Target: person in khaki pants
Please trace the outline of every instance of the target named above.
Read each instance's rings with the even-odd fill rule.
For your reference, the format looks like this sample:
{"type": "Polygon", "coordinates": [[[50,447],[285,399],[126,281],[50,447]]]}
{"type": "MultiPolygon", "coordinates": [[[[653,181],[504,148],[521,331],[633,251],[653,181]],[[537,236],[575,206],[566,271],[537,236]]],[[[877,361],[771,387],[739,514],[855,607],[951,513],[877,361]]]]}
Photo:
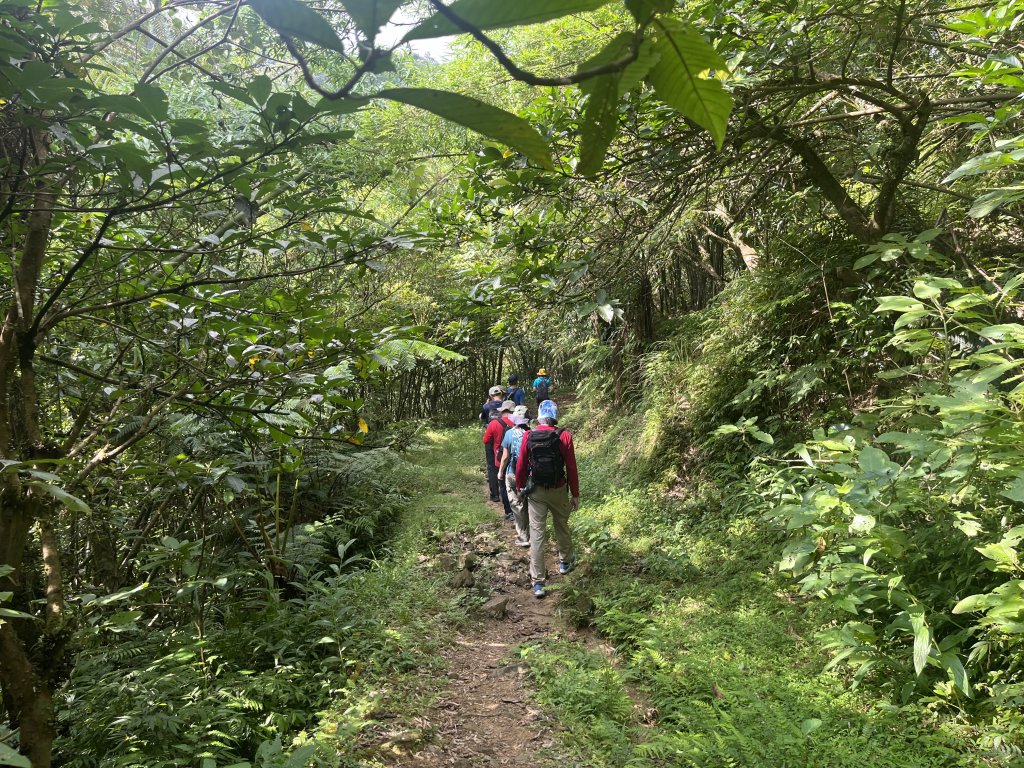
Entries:
{"type": "Polygon", "coordinates": [[[557,428],[557,406],[552,400],[546,400],[539,405],[537,427],[527,433],[522,442],[516,466],[516,488],[529,499],[529,514],[531,554],[530,571],[533,592],[536,598],[544,598],[546,531],[547,517],[550,511],[554,527],[559,557],[559,573],[566,574],[572,569],[575,559],[568,519],[571,512],[579,508],[579,482],[572,435],[566,430],[557,428]]]}

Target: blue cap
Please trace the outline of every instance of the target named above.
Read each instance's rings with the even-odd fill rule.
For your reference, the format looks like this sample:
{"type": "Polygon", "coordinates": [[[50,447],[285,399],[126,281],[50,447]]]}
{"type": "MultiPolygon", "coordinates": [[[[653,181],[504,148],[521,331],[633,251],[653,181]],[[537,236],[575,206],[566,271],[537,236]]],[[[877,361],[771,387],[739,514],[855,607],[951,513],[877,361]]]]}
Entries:
{"type": "Polygon", "coordinates": [[[538,412],[538,418],[558,419],[558,411],[556,403],[551,400],[545,400],[540,404],[538,412]]]}

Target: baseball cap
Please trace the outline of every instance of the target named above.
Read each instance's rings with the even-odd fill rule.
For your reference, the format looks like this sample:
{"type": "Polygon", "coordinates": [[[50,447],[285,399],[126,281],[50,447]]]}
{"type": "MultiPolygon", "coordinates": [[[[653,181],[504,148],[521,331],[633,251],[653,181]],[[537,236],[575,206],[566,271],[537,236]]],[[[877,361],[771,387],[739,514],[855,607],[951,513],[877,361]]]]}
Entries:
{"type": "Polygon", "coordinates": [[[512,412],[515,410],[516,406],[515,402],[511,400],[503,401],[499,409],[499,412],[506,412],[504,411],[512,412]]]}
{"type": "Polygon", "coordinates": [[[538,418],[558,419],[558,411],[556,403],[551,400],[545,400],[539,405],[538,418]]]}
{"type": "Polygon", "coordinates": [[[489,396],[493,396],[504,393],[504,389],[500,386],[495,385],[491,387],[488,392],[489,396]]]}

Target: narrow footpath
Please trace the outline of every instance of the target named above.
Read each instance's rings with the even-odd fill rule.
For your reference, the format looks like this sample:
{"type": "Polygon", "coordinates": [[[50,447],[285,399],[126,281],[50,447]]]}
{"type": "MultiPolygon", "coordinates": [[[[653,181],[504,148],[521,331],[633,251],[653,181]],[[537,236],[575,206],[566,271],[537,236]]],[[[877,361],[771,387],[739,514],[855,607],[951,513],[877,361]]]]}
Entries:
{"type": "Polygon", "coordinates": [[[420,728],[433,736],[422,748],[401,758],[395,765],[466,768],[488,766],[541,768],[546,765],[570,765],[558,740],[558,726],[531,702],[528,666],[517,657],[518,646],[558,634],[574,635],[557,620],[559,575],[553,541],[549,534],[548,571],[549,595],[537,600],[530,590],[528,549],[516,547],[513,526],[503,520],[502,505],[487,501],[485,475],[478,470],[482,462],[482,446],[473,444],[467,431],[438,434],[438,443],[426,449],[426,460],[437,463],[440,472],[454,476],[452,482],[416,504],[424,511],[455,505],[464,509],[463,521],[474,507],[477,524],[441,533],[436,538],[436,554],[424,558],[423,567],[451,572],[452,591],[467,591],[467,600],[484,605],[474,610],[473,618],[444,652],[443,691],[421,718],[420,728]]]}

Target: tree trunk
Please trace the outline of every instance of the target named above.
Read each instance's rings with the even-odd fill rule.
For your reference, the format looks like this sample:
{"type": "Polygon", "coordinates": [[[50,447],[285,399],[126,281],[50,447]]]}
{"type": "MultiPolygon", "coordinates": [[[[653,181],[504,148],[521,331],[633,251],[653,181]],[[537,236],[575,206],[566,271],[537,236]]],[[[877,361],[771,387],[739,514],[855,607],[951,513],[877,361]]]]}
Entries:
{"type": "MultiPolygon", "coordinates": [[[[34,318],[39,279],[46,259],[56,195],[43,180],[36,185],[22,243],[10,243],[12,250],[21,247],[9,301],[0,332],[0,456],[29,464],[52,451],[45,445],[39,421],[39,397],[33,365],[38,341],[34,318]]],[[[43,626],[28,619],[10,619],[0,626],[0,680],[12,723],[19,729],[20,748],[36,768],[50,767],[55,728],[51,696],[55,682],[65,671],[66,633],[63,623],[63,584],[56,538],[45,520],[40,529],[47,601],[43,626]]],[[[0,490],[0,564],[10,565],[14,570],[0,581],[0,587],[15,594],[11,605],[27,613],[37,595],[32,594],[33,582],[24,571],[23,564],[31,527],[42,519],[43,509],[35,489],[22,481],[17,472],[7,472],[0,490]]],[[[26,135],[32,147],[32,168],[41,167],[47,158],[49,138],[43,130],[33,129],[26,135]]]]}
{"type": "Polygon", "coordinates": [[[3,660],[0,670],[0,680],[3,684],[7,702],[12,708],[10,715],[12,726],[18,728],[22,754],[28,756],[34,768],[50,768],[55,732],[50,684],[37,674],[36,667],[13,628],[12,620],[7,620],[0,628],[0,656],[3,660]]]}

